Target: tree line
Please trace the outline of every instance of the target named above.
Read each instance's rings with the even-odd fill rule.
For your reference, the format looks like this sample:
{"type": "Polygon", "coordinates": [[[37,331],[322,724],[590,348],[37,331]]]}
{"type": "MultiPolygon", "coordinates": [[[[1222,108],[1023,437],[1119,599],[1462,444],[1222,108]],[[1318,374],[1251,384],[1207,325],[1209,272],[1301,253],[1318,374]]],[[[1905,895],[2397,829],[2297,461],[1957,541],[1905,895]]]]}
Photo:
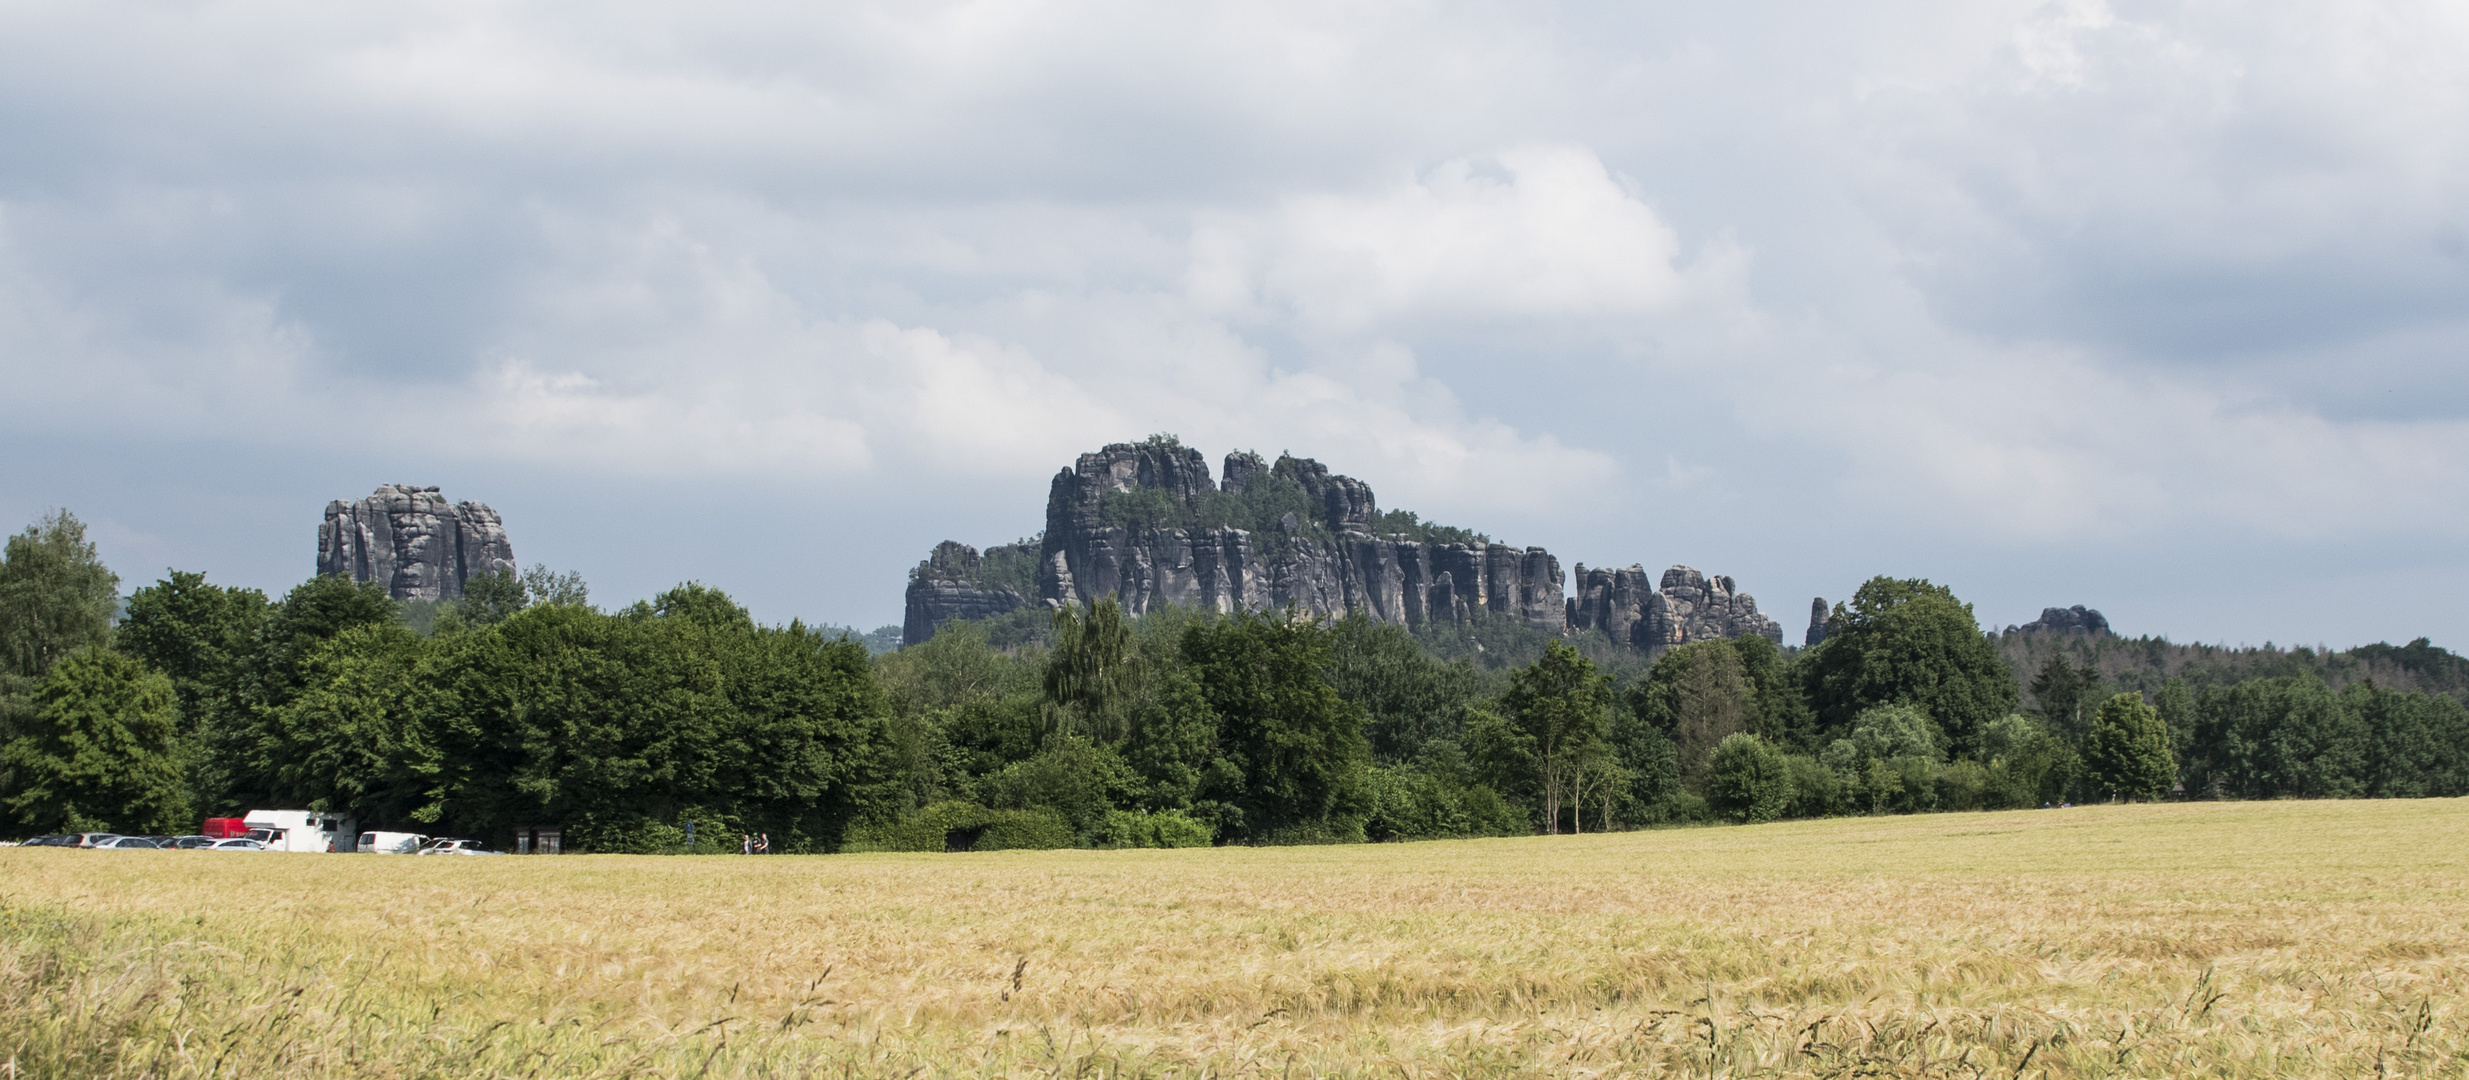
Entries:
{"type": "Polygon", "coordinates": [[[2453,695],[2290,674],[2134,691],[2055,651],[2026,679],[1952,592],[1923,580],[1873,579],[1833,612],[1821,645],[1788,651],[1758,637],[1684,644],[1648,658],[1608,655],[1587,640],[1542,639],[1511,664],[1476,631],[1468,653],[1365,618],[1164,609],[1133,620],[1111,601],[1047,614],[1043,642],[996,644],[981,626],[954,622],[929,642],[876,656],[845,632],[761,625],[725,593],[690,583],[612,612],[593,607],[581,580],[541,569],[474,580],[464,598],[423,608],[342,578],[313,578],[276,599],[177,570],[125,598],[73,517],[61,512],[8,540],[0,575],[0,808],[12,831],[188,832],[200,817],[280,806],[353,814],[362,824],[500,840],[521,825],[560,825],[574,850],[684,851],[690,821],[704,849],[741,832],[766,832],[786,851],[1340,842],[1594,831],[1707,821],[2026,807],[2107,799],[2437,796],[2469,794],[2469,713],[2453,695]]]}

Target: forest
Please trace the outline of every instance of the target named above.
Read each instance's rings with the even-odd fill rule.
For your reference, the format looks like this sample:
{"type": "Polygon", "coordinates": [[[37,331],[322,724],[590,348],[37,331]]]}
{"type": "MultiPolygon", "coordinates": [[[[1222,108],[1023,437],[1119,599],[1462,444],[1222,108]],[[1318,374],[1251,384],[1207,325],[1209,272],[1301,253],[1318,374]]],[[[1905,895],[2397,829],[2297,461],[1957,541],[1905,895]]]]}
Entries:
{"type": "Polygon", "coordinates": [[[2225,649],[2137,639],[1984,631],[1967,603],[1930,581],[1875,577],[1832,611],[1820,645],[1788,650],[1759,637],[1688,643],[1649,656],[1598,636],[1555,637],[1503,618],[1419,633],[1363,619],[1165,609],[1132,620],[1110,601],[989,627],[954,622],[925,644],[879,653],[842,629],[760,625],[727,594],[692,582],[609,612],[593,606],[584,582],[543,568],[475,580],[460,600],[411,606],[342,577],[312,578],[277,599],[178,570],[124,595],[73,516],[61,511],[8,539],[0,570],[0,832],[190,832],[201,817],[281,806],[351,814],[362,826],[497,840],[523,825],[562,825],[569,850],[659,853],[710,849],[754,831],[795,852],[1328,843],[1597,831],[1788,818],[2042,807],[2110,800],[2420,797],[2469,794],[2469,662],[2424,640],[2346,650],[2225,649]]]}

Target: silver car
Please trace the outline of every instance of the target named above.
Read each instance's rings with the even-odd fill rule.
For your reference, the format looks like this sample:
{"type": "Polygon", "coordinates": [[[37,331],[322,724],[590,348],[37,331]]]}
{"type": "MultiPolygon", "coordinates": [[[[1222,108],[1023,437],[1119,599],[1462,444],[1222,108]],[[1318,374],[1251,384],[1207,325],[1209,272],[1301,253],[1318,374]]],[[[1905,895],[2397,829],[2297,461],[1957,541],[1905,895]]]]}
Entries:
{"type": "Polygon", "coordinates": [[[247,838],[229,838],[217,841],[199,850],[218,851],[254,851],[261,852],[270,850],[266,845],[256,840],[247,838]]]}

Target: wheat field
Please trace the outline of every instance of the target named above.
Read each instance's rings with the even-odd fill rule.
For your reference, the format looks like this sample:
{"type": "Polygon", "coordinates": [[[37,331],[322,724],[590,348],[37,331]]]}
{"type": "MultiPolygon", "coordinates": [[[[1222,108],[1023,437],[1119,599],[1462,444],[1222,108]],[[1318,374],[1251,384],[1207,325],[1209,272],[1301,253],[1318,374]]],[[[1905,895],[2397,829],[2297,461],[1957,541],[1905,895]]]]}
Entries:
{"type": "Polygon", "coordinates": [[[2051,1077],[2202,1076],[2469,1076],[2469,800],[2169,805],[1826,821],[1585,836],[1318,848],[775,857],[416,858],[0,849],[0,1036],[6,1076],[434,1077],[908,1075],[1504,1075],[2051,1077]]]}

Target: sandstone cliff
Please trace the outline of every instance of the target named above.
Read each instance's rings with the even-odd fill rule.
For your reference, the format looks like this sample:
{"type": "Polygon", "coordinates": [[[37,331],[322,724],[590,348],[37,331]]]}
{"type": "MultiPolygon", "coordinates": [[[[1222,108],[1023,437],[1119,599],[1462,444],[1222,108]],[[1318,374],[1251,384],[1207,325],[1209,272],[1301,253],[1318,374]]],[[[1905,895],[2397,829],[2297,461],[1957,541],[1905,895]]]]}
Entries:
{"type": "Polygon", "coordinates": [[[1575,569],[1576,595],[1569,600],[1567,621],[1571,631],[1601,630],[1614,640],[1652,651],[1687,642],[1756,635],[1781,644],[1782,629],[1779,623],[1759,612],[1753,596],[1739,591],[1734,580],[1726,576],[1708,576],[1689,566],[1673,566],[1662,573],[1655,588],[1648,588],[1646,570],[1635,564],[1623,569],[1589,568],[1580,563],[1575,569]]]}
{"type": "Polygon", "coordinates": [[[509,540],[497,511],[475,502],[448,504],[435,486],[382,485],[370,496],[354,502],[331,501],[320,529],[317,571],[320,575],[347,575],[358,581],[379,581],[396,600],[437,600],[461,597],[467,580],[476,575],[516,569],[509,540]]]}
{"type": "MultiPolygon", "coordinates": [[[[1203,606],[1220,612],[1287,607],[1329,616],[1359,609],[1374,620],[1413,627],[1491,617],[1513,618],[1549,634],[1569,633],[1580,606],[1565,599],[1561,563],[1544,548],[1499,544],[1479,534],[1423,523],[1411,513],[1382,514],[1370,486],[1306,458],[1229,453],[1215,479],[1202,452],[1163,437],[1084,454],[1052,479],[1043,537],[983,552],[947,541],[910,574],[903,640],[921,642],[948,618],[980,618],[1030,605],[1055,607],[1113,597],[1133,616],[1164,604],[1203,606]],[[1034,543],[1034,569],[1020,567],[1034,543]]],[[[1666,573],[1658,590],[1639,590],[1643,574],[1634,567],[1624,573],[1627,592],[1586,606],[1582,629],[1618,624],[1617,639],[1650,648],[1707,637],[1754,633],[1778,639],[1780,632],[1728,578],[1710,578],[1682,566],[1666,573]]]]}

